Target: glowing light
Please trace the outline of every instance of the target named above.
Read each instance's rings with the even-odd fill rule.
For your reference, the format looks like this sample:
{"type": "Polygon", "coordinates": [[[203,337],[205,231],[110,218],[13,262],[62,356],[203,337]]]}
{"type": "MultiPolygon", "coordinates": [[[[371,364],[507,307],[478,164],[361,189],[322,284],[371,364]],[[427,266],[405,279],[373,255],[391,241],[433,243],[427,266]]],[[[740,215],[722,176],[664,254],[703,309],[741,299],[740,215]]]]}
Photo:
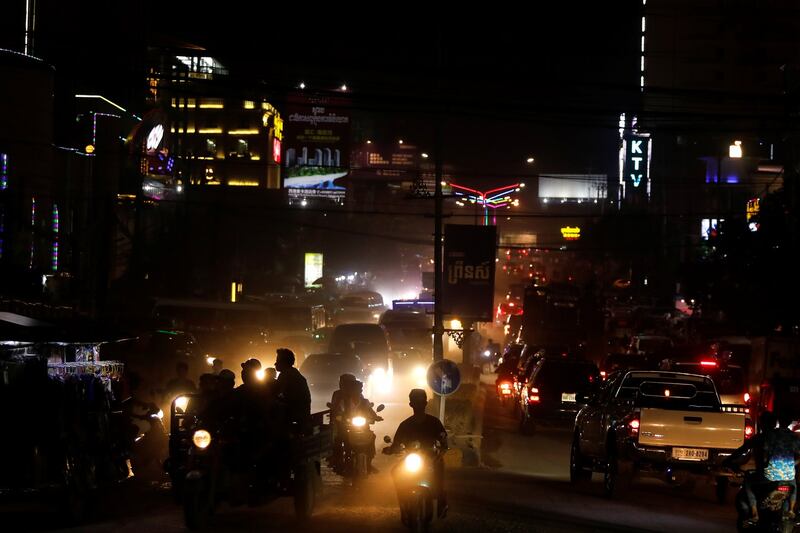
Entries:
{"type": "Polygon", "coordinates": [[[535,159],[532,157],[528,157],[526,160],[527,163],[529,164],[534,163],[535,159]]]}
{"type": "Polygon", "coordinates": [[[58,271],[59,253],[59,212],[57,204],[54,204],[52,211],[52,223],[53,239],[51,255],[51,267],[53,271],[58,271]]]}
{"type": "Polygon", "coordinates": [[[201,429],[194,432],[192,440],[194,444],[197,448],[203,449],[207,448],[210,444],[211,440],[211,436],[209,432],[201,429]]]}
{"type": "Polygon", "coordinates": [[[342,84],[340,88],[341,90],[341,91],[345,92],[349,89],[348,88],[346,84],[342,84]]]}
{"type": "Polygon", "coordinates": [[[398,144],[403,144],[404,142],[401,138],[399,141],[398,139],[398,144]]]}
{"type": "Polygon", "coordinates": [[[236,286],[237,286],[236,282],[232,282],[231,285],[230,301],[234,304],[237,300],[237,293],[236,286]]]}
{"type": "Polygon", "coordinates": [[[94,145],[90,144],[85,146],[85,153],[90,155],[94,153],[95,149],[94,145]]]}
{"type": "Polygon", "coordinates": [[[560,229],[562,236],[565,240],[572,241],[580,239],[581,228],[576,226],[576,227],[567,226],[560,229]]]}
{"type": "Polygon", "coordinates": [[[462,324],[460,320],[458,319],[453,319],[452,318],[450,327],[454,330],[461,330],[462,328],[462,324]]]}
{"type": "Polygon", "coordinates": [[[742,158],[743,156],[742,145],[741,147],[742,141],[736,140],[733,144],[729,146],[729,158],[742,158]]]}
{"type": "Polygon", "coordinates": [[[108,99],[100,95],[82,94],[76,94],[74,98],[89,99],[99,99],[105,102],[122,111],[127,113],[126,109],[108,99]]]}
{"type": "Polygon", "coordinates": [[[222,109],[224,108],[224,104],[220,103],[201,103],[199,106],[200,109],[222,109]]]}
{"type": "Polygon", "coordinates": [[[164,132],[164,128],[162,124],[158,124],[152,128],[149,133],[146,142],[146,149],[149,151],[156,150],[160,146],[163,136],[164,132]]]}
{"type": "Polygon", "coordinates": [[[259,368],[255,373],[256,378],[261,381],[265,380],[266,374],[266,369],[262,368],[259,368]]]}
{"type": "Polygon", "coordinates": [[[245,100],[243,104],[244,109],[255,109],[255,101],[245,100]]]}
{"type": "Polygon", "coordinates": [[[8,187],[8,154],[4,153],[0,153],[0,190],[6,190],[8,187]]]}
{"type": "Polygon", "coordinates": [[[254,187],[259,185],[259,181],[255,180],[232,179],[228,181],[228,186],[235,186],[254,187]]]}
{"type": "Polygon", "coordinates": [[[255,128],[249,128],[247,129],[243,129],[229,130],[228,133],[230,135],[256,135],[260,133],[259,129],[255,128]]]}
{"type": "Polygon", "coordinates": [[[351,419],[351,422],[352,426],[357,427],[362,427],[366,425],[366,418],[362,416],[356,416],[351,419]]]}
{"type": "Polygon", "coordinates": [[[300,90],[301,89],[305,89],[306,88],[306,84],[305,83],[301,81],[299,85],[300,90]]]}
{"type": "Polygon", "coordinates": [[[300,203],[300,204],[302,207],[306,207],[308,204],[307,200],[306,199],[302,199],[300,203]]]}
{"type": "Polygon", "coordinates": [[[174,401],[175,405],[175,408],[181,412],[185,412],[188,406],[189,400],[189,398],[185,396],[179,396],[181,397],[177,397],[174,401]]]}
{"type": "Polygon", "coordinates": [[[421,157],[426,159],[430,156],[426,153],[424,151],[421,155],[421,157]]]}
{"type": "Polygon", "coordinates": [[[404,467],[408,472],[412,473],[416,473],[421,469],[422,465],[422,459],[420,455],[416,453],[410,453],[405,457],[404,462],[404,467]]]}
{"type": "Polygon", "coordinates": [[[222,128],[201,128],[196,131],[201,134],[220,134],[223,132],[222,128]]]}

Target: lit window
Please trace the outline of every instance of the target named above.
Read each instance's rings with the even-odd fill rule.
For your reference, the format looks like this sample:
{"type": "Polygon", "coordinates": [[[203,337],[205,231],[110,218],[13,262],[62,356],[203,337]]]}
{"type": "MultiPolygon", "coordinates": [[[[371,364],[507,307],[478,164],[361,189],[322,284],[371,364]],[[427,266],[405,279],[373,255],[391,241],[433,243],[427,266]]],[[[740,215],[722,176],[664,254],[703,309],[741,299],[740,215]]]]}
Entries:
{"type": "Polygon", "coordinates": [[[250,100],[245,100],[243,105],[244,109],[255,109],[255,102],[250,100]]]}
{"type": "Polygon", "coordinates": [[[248,148],[248,141],[244,139],[237,139],[236,150],[236,155],[243,157],[247,156],[249,151],[248,148]]]}

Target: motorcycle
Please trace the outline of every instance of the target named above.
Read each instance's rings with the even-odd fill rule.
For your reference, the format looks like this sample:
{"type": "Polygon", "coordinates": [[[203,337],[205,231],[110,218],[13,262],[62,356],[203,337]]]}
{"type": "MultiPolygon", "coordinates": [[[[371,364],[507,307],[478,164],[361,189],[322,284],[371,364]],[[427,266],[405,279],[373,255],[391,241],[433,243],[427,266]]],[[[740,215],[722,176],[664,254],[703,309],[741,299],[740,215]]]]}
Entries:
{"type": "Polygon", "coordinates": [[[144,472],[153,464],[160,465],[167,449],[168,436],[163,422],[164,412],[156,406],[134,400],[127,400],[123,405],[123,412],[127,413],[129,437],[129,453],[130,463],[128,467],[128,477],[144,472]]]}
{"type": "MultiPolygon", "coordinates": [[[[398,495],[401,514],[401,522],[414,533],[420,533],[428,531],[433,520],[440,515],[440,503],[437,496],[436,477],[434,469],[441,452],[438,447],[428,450],[423,450],[416,446],[402,449],[403,459],[392,468],[392,475],[398,495]]],[[[388,444],[392,442],[390,436],[385,436],[383,440],[388,444]]],[[[392,453],[390,448],[384,448],[383,453],[388,454],[392,453]]]]}
{"type": "MultiPolygon", "coordinates": [[[[735,501],[737,512],[737,531],[746,532],[792,533],[796,524],[786,514],[791,493],[795,489],[788,482],[774,481],[775,482],[754,483],[752,489],[755,495],[758,510],[759,520],[753,523],[750,519],[750,508],[744,484],[737,494],[735,501]]],[[[755,471],[746,471],[745,476],[751,476],[755,471]]]]}
{"type": "MultiPolygon", "coordinates": [[[[374,454],[374,434],[369,426],[384,419],[380,418],[371,419],[356,412],[355,416],[344,417],[340,416],[336,417],[342,427],[340,440],[336,443],[339,449],[335,450],[335,454],[338,459],[334,468],[339,474],[349,478],[354,485],[368,476],[369,472],[370,457],[374,454]]],[[[377,407],[376,412],[384,411],[385,406],[381,404],[377,407]]]]}

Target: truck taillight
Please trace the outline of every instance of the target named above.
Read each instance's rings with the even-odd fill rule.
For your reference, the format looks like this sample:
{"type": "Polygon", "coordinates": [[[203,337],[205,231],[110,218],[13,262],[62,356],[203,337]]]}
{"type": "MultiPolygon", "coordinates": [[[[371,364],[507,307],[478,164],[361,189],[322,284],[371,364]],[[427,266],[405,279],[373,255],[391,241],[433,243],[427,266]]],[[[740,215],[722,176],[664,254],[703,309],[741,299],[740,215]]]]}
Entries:
{"type": "Polygon", "coordinates": [[[600,371],[600,378],[601,376],[602,380],[605,380],[607,376],[607,372],[605,371],[600,371]]]}
{"type": "Polygon", "coordinates": [[[632,418],[628,423],[627,425],[629,429],[629,433],[632,435],[637,435],[639,431],[640,424],[640,420],[637,418],[632,418]]]}
{"type": "Polygon", "coordinates": [[[754,427],[750,421],[746,422],[744,430],[744,434],[745,438],[751,438],[754,434],[755,432],[754,427]]]}
{"type": "Polygon", "coordinates": [[[751,398],[750,394],[746,392],[745,394],[744,392],[743,399],[745,404],[749,404],[751,398]]]}

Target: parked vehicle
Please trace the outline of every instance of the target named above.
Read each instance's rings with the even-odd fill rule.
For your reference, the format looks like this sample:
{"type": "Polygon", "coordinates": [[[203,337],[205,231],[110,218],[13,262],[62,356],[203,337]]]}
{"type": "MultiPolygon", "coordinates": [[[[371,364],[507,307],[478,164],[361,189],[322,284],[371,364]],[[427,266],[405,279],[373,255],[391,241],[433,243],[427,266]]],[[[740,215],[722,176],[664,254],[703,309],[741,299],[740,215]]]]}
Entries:
{"type": "Polygon", "coordinates": [[[520,433],[531,434],[537,425],[550,424],[563,424],[572,426],[581,406],[578,400],[578,395],[585,396],[592,393],[600,382],[599,372],[595,364],[589,361],[576,360],[562,357],[545,357],[538,361],[522,389],[520,399],[520,433]]]}
{"type": "Polygon", "coordinates": [[[605,382],[599,393],[576,399],[579,403],[587,403],[576,418],[570,460],[570,477],[573,482],[589,478],[593,470],[604,474],[604,491],[609,497],[614,493],[620,476],[632,468],[641,473],[658,475],[669,482],[681,482],[696,474],[717,476],[718,495],[723,494],[731,473],[720,464],[752,434],[753,427],[745,428],[745,413],[723,412],[718,393],[711,378],[703,375],[655,371],[630,371],[616,374],[605,382]]]}

